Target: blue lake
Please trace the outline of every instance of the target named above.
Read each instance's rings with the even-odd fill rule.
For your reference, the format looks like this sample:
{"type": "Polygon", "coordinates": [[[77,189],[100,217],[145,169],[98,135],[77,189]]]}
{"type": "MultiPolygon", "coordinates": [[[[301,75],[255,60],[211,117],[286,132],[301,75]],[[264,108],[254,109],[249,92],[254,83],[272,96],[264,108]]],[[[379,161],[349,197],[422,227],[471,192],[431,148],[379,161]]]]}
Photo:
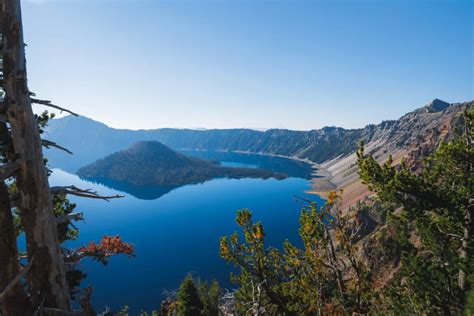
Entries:
{"type": "MultiPolygon", "coordinates": [[[[312,169],[299,162],[281,158],[239,154],[231,158],[207,153],[207,158],[222,161],[227,165],[260,167],[282,172],[287,166],[290,177],[284,180],[240,179],[216,179],[200,184],[165,189],[154,195],[148,192],[140,193],[140,188],[116,190],[109,188],[117,186],[89,182],[56,168],[50,178],[51,185],[74,185],[95,190],[104,195],[122,193],[126,197],[109,202],[72,197],[71,201],[77,204],[77,210],[85,213],[86,220],[77,224],[80,229],[79,240],[71,242],[71,246],[78,246],[91,241],[99,241],[103,235],[118,235],[135,246],[136,257],[130,258],[119,256],[112,258],[107,267],[91,260],[84,260],[79,267],[88,275],[81,286],[93,285],[94,304],[99,311],[106,306],[116,309],[128,304],[133,311],[158,309],[165,290],[175,290],[187,273],[192,273],[204,280],[217,279],[222,287],[233,288],[228,275],[233,269],[218,256],[219,237],[229,235],[238,229],[235,219],[236,210],[247,208],[253,211],[254,219],[262,221],[265,227],[267,245],[280,247],[285,238],[299,245],[298,222],[301,205],[295,200],[295,196],[304,197],[320,202],[319,196],[305,194],[310,187],[309,179],[312,169]],[[272,165],[271,160],[277,161],[272,165]]],[[[198,156],[205,153],[193,153],[198,156]]]]}

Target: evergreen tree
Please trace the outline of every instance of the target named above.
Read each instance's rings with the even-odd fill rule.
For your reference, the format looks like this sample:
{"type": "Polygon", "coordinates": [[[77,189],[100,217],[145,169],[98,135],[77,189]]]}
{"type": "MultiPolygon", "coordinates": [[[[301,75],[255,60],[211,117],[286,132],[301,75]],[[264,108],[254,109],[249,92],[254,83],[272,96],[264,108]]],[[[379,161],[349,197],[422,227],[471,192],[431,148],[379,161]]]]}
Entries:
{"type": "Polygon", "coordinates": [[[371,298],[370,277],[361,261],[357,257],[354,242],[360,227],[359,223],[349,216],[343,216],[339,206],[340,199],[336,192],[331,192],[325,205],[319,208],[312,202],[303,208],[300,217],[300,234],[305,248],[300,249],[286,241],[283,246],[283,251],[265,246],[264,239],[265,235],[263,225],[252,221],[252,213],[248,210],[238,211],[237,222],[243,231],[244,243],[239,242],[239,235],[235,233],[229,237],[221,237],[220,254],[224,259],[240,268],[240,274],[232,275],[232,280],[240,285],[236,294],[236,308],[239,313],[256,315],[265,314],[305,315],[338,314],[351,312],[364,313],[368,311],[371,298]]]}
{"type": "MultiPolygon", "coordinates": [[[[220,239],[220,254],[225,260],[240,268],[240,272],[230,278],[240,286],[235,294],[237,312],[244,314],[324,315],[329,314],[423,314],[444,315],[472,314],[473,296],[473,243],[474,193],[474,149],[472,145],[474,113],[472,109],[461,118],[458,130],[449,142],[441,143],[436,152],[426,158],[422,169],[414,173],[405,162],[395,167],[391,158],[381,166],[371,155],[365,155],[363,145],[357,153],[360,178],[376,193],[371,205],[359,203],[355,218],[339,210],[339,197],[334,191],[330,194],[325,205],[319,209],[314,202],[303,208],[300,219],[300,234],[304,247],[300,249],[286,241],[283,246],[283,251],[265,246],[263,224],[252,222],[252,213],[248,210],[238,211],[237,222],[242,230],[243,242],[239,241],[239,233],[220,239]],[[381,286],[377,285],[369,267],[360,252],[364,237],[361,231],[360,215],[362,206],[380,214],[386,223],[376,231],[377,254],[385,258],[394,258],[397,265],[381,286]]],[[[376,256],[372,261],[380,260],[376,256]]]]}
{"type": "Polygon", "coordinates": [[[458,130],[450,142],[440,144],[436,152],[427,158],[421,172],[413,174],[404,162],[399,166],[393,166],[391,158],[383,165],[378,164],[372,156],[365,156],[363,147],[358,151],[360,174],[361,179],[375,192],[381,201],[393,203],[400,210],[390,215],[392,222],[398,231],[407,233],[399,235],[399,243],[403,245],[401,268],[392,281],[386,292],[392,308],[412,313],[460,314],[465,304],[465,298],[471,286],[468,275],[472,275],[473,260],[472,255],[472,245],[474,209],[474,149],[472,145],[474,109],[469,112],[465,112],[458,130]]]}
{"type": "Polygon", "coordinates": [[[218,316],[218,310],[219,300],[221,292],[218,282],[215,279],[211,281],[210,285],[206,282],[201,282],[199,285],[199,296],[201,301],[203,305],[202,314],[208,316],[218,316]]]}
{"type": "Polygon", "coordinates": [[[177,294],[178,308],[178,315],[183,316],[192,316],[201,315],[201,311],[203,308],[203,304],[199,296],[198,290],[191,275],[187,275],[181,284],[179,290],[177,294]]]}

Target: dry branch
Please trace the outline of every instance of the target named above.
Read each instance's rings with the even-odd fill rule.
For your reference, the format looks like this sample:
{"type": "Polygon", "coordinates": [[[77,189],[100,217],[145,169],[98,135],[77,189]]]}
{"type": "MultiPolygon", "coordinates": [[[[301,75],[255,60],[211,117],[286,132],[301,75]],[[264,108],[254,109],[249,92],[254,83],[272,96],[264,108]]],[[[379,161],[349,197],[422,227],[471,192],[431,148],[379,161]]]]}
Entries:
{"type": "Polygon", "coordinates": [[[76,221],[83,221],[84,219],[84,214],[81,212],[77,212],[79,213],[73,213],[61,216],[56,218],[56,219],[59,225],[60,224],[67,222],[76,221]]]}
{"type": "Polygon", "coordinates": [[[51,190],[52,194],[66,194],[73,195],[81,197],[97,199],[101,199],[107,201],[111,199],[124,197],[123,195],[103,196],[99,195],[96,191],[92,191],[91,189],[81,189],[72,185],[70,186],[59,186],[51,187],[51,190]]]}
{"type": "Polygon", "coordinates": [[[14,288],[18,283],[21,279],[21,278],[25,276],[26,274],[30,269],[34,261],[34,255],[31,260],[29,262],[27,266],[23,268],[20,272],[6,287],[0,295],[0,302],[4,300],[8,294],[10,290],[14,288]]]}
{"type": "Polygon", "coordinates": [[[88,286],[85,290],[84,296],[80,299],[80,304],[83,310],[83,315],[86,316],[93,316],[97,315],[94,310],[92,306],[91,300],[92,292],[92,287],[90,286],[88,286]]]}
{"type": "Polygon", "coordinates": [[[77,117],[79,115],[69,110],[53,104],[52,105],[51,101],[46,100],[42,100],[33,98],[31,98],[31,102],[34,103],[39,104],[60,110],[62,112],[66,112],[72,115],[77,117]]]}
{"type": "Polygon", "coordinates": [[[48,140],[42,139],[42,145],[47,148],[53,147],[64,151],[72,155],[73,153],[69,150],[66,148],[59,145],[54,142],[48,140]]]}

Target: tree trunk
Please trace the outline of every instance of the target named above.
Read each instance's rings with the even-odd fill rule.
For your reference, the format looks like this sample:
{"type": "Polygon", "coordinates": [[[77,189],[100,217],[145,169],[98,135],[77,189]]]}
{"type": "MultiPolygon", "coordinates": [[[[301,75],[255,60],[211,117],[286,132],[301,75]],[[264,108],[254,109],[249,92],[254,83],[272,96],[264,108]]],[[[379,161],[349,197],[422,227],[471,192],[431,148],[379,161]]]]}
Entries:
{"type": "MultiPolygon", "coordinates": [[[[0,181],[0,268],[0,294],[19,273],[18,253],[14,229],[13,218],[11,211],[8,191],[6,185],[0,181]]],[[[0,314],[5,316],[32,315],[31,305],[27,296],[20,284],[12,288],[0,304],[0,314]]]]}
{"type": "MultiPolygon", "coordinates": [[[[471,214],[473,213],[474,205],[474,200],[469,200],[470,205],[468,207],[466,214],[466,221],[463,233],[463,237],[461,245],[460,254],[460,260],[464,265],[468,265],[468,252],[470,239],[471,237],[470,230],[472,230],[472,221],[471,214]]],[[[461,290],[464,291],[466,290],[466,277],[467,275],[466,270],[468,269],[464,266],[459,269],[458,281],[458,285],[461,290]]]]}
{"type": "Polygon", "coordinates": [[[65,268],[58,238],[57,228],[51,198],[46,169],[43,157],[40,137],[37,122],[32,111],[30,95],[27,85],[26,74],[26,66],[21,16],[20,0],[0,0],[3,8],[2,20],[4,35],[3,56],[6,99],[8,108],[7,117],[10,124],[15,156],[20,164],[16,177],[16,182],[20,199],[20,208],[24,223],[28,256],[30,260],[35,256],[35,260],[31,268],[28,279],[34,307],[45,306],[70,311],[70,300],[65,275],[65,268]]]}

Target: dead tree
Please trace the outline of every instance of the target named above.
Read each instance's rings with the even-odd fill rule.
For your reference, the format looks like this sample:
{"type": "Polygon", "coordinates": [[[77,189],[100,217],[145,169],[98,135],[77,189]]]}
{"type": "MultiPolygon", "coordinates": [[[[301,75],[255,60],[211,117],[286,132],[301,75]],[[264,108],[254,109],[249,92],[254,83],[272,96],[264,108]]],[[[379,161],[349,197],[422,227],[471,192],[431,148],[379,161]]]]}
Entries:
{"type": "Polygon", "coordinates": [[[31,98],[32,94],[27,86],[26,66],[22,26],[20,0],[0,0],[0,159],[2,163],[0,167],[0,315],[95,315],[91,303],[91,289],[86,289],[84,297],[80,301],[83,312],[71,311],[70,292],[67,282],[66,274],[77,261],[86,256],[90,256],[105,264],[110,256],[119,254],[134,255],[133,246],[122,241],[119,236],[111,237],[105,236],[99,244],[93,242],[74,251],[69,251],[61,248],[61,239],[58,233],[58,225],[68,224],[74,227],[72,221],[83,220],[82,213],[71,213],[56,217],[52,202],[53,197],[71,195],[82,197],[106,200],[122,197],[121,195],[103,196],[94,191],[70,186],[50,188],[48,181],[48,172],[42,152],[42,146],[53,147],[73,154],[65,148],[51,141],[42,139],[40,129],[44,124],[44,118],[35,116],[32,109],[32,103],[40,104],[78,116],[75,113],[47,101],[31,98]],[[19,259],[12,208],[21,220],[21,226],[25,232],[27,253],[27,263],[22,268],[19,259]],[[14,192],[10,193],[6,185],[7,180],[14,192]],[[74,263],[69,260],[73,255],[74,263]],[[27,287],[23,288],[26,279],[27,287]]]}
{"type": "Polygon", "coordinates": [[[3,77],[5,94],[3,104],[6,109],[6,118],[9,124],[13,148],[14,157],[10,163],[16,168],[15,175],[19,198],[19,209],[22,217],[26,237],[28,258],[30,262],[35,257],[28,275],[28,283],[33,306],[55,308],[66,311],[70,311],[70,301],[65,274],[65,267],[59,241],[48,180],[42,152],[42,143],[37,122],[32,110],[30,95],[27,85],[26,66],[21,14],[20,0],[0,0],[1,6],[1,27],[3,35],[2,51],[3,61],[3,77]]]}

